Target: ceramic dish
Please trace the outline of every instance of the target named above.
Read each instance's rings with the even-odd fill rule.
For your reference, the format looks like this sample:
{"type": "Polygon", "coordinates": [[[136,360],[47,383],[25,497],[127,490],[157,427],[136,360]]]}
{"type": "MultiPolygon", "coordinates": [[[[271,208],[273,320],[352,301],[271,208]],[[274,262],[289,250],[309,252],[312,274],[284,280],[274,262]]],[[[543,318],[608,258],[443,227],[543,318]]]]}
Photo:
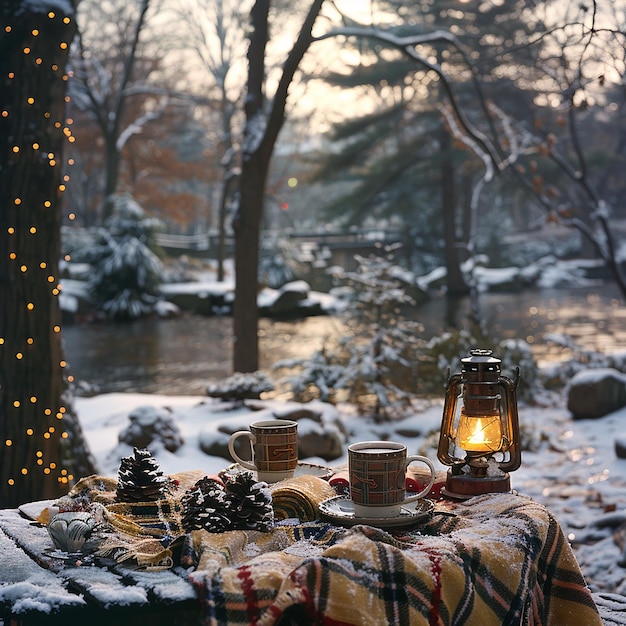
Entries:
{"type": "Polygon", "coordinates": [[[345,496],[336,496],[320,503],[319,508],[320,514],[326,519],[344,526],[352,526],[358,524],[364,524],[384,528],[399,528],[411,526],[428,520],[432,517],[434,509],[434,503],[427,499],[419,499],[415,505],[403,507],[399,516],[390,518],[365,518],[355,516],[352,499],[345,496]]]}
{"type": "MultiPolygon", "coordinates": [[[[312,475],[324,479],[329,479],[335,471],[331,468],[315,464],[303,462],[299,462],[294,473],[294,477],[305,475],[312,475]]],[[[224,470],[226,474],[233,476],[242,472],[251,471],[236,463],[234,463],[224,470]]]]}

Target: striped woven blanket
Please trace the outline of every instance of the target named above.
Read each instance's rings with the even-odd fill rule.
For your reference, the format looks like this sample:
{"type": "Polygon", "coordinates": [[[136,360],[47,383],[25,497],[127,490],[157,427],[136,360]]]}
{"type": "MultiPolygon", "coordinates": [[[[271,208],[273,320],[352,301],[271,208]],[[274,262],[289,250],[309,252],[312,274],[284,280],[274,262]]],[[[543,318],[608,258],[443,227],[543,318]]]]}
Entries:
{"type": "Polygon", "coordinates": [[[271,532],[234,531],[218,534],[196,531],[190,533],[186,561],[192,558],[196,569],[189,575],[199,588],[206,625],[286,625],[317,624],[331,626],[345,625],[480,626],[601,626],[602,622],[575,559],[558,523],[543,506],[521,496],[501,494],[476,497],[467,502],[442,504],[448,514],[438,514],[418,528],[407,531],[387,531],[364,525],[343,528],[320,522],[278,524],[271,532]]]}

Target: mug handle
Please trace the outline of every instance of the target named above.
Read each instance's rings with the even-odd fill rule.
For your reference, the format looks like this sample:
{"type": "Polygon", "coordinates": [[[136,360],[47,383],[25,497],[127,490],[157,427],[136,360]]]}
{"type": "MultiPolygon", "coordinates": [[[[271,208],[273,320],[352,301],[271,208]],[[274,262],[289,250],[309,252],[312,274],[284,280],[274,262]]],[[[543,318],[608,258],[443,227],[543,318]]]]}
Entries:
{"type": "Polygon", "coordinates": [[[428,484],[423,490],[416,494],[406,497],[403,503],[415,501],[426,496],[434,485],[436,472],[435,468],[431,460],[424,456],[416,455],[407,456],[405,467],[405,474],[408,467],[413,461],[417,461],[425,463],[430,468],[430,479],[428,484]]]}
{"type": "Polygon", "coordinates": [[[237,431],[231,435],[228,444],[228,448],[231,455],[236,462],[244,468],[256,471],[257,469],[254,463],[254,444],[256,444],[256,436],[249,431],[237,431]],[[235,439],[246,436],[249,440],[252,453],[252,462],[243,459],[239,457],[234,448],[235,439]]]}

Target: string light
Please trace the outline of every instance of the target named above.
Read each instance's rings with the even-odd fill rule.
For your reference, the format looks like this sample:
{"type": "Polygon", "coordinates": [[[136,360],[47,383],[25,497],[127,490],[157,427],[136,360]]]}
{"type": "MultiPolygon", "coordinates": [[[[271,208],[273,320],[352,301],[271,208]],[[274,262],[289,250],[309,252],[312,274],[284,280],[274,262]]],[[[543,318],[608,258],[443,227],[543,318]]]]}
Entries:
{"type": "MultiPolygon", "coordinates": [[[[57,149],[58,141],[49,146],[50,131],[56,132],[59,141],[73,143],[75,139],[70,127],[74,120],[68,118],[65,122],[53,121],[52,111],[37,111],[42,104],[35,91],[20,96],[20,114],[25,116],[40,115],[38,122],[31,122],[34,129],[43,122],[49,126],[44,129],[45,141],[33,134],[21,142],[19,136],[9,148],[12,160],[16,162],[22,158],[34,159],[42,155],[49,167],[57,169],[62,163],[57,149]]],[[[51,265],[50,259],[40,261],[32,258],[33,244],[28,244],[26,249],[22,248],[25,236],[39,236],[42,225],[37,223],[24,226],[22,220],[16,220],[15,226],[8,226],[6,233],[10,236],[17,235],[9,250],[3,250],[0,254],[7,254],[10,261],[20,261],[13,269],[23,281],[45,281],[53,296],[58,296],[63,288],[56,277],[56,258],[51,265]],[[37,265],[43,272],[36,271],[37,265]]],[[[33,393],[34,389],[24,391],[23,396],[10,400],[14,409],[25,418],[21,437],[34,437],[43,442],[56,438],[69,439],[68,432],[60,432],[58,420],[62,419],[67,410],[65,406],[40,406],[45,398],[43,392],[33,393]],[[45,418],[48,423],[44,425],[40,420],[26,421],[27,415],[38,415],[45,418]],[[50,420],[54,420],[54,425],[49,425],[50,420]]],[[[49,43],[41,40],[46,27],[33,28],[32,23],[24,34],[33,39],[23,40],[14,49],[21,52],[19,63],[37,72],[55,72],[54,80],[66,83],[72,75],[68,72],[61,73],[59,64],[53,60],[46,62],[46,57],[40,47],[49,43]]],[[[67,469],[58,467],[56,462],[44,459],[54,447],[50,446],[36,451],[30,468],[27,459],[18,465],[14,475],[3,476],[6,485],[19,487],[20,479],[40,472],[44,475],[57,474],[55,482],[64,485],[73,480],[73,476],[67,469]]],[[[15,349],[10,351],[15,355],[16,367],[38,357],[37,350],[44,342],[37,333],[30,330],[25,338],[13,337],[9,338],[0,337],[0,347],[15,345],[15,349]]],[[[22,211],[22,219],[28,215],[30,196],[16,195],[10,199],[16,211],[22,211]]],[[[4,450],[12,449],[12,454],[20,452],[19,437],[12,433],[4,433],[4,450]]],[[[15,70],[5,72],[5,87],[10,88],[13,83],[7,82],[19,80],[25,73],[15,70]]],[[[60,20],[66,26],[72,23],[71,18],[50,10],[46,16],[51,20],[60,20]]],[[[65,192],[70,179],[69,174],[56,174],[61,182],[56,189],[57,194],[65,192]]],[[[38,210],[52,208],[57,198],[37,199],[38,210]]],[[[29,312],[34,311],[39,302],[34,295],[21,304],[29,312]]],[[[15,112],[9,105],[0,111],[0,120],[4,121],[14,116],[15,112]]],[[[59,41],[57,50],[68,52],[70,37],[64,37],[64,41],[59,41]]],[[[52,323],[51,332],[58,336],[62,332],[59,323],[52,323]]],[[[3,31],[7,34],[20,31],[9,25],[3,25],[3,31]]],[[[67,366],[65,360],[59,360],[58,365],[63,371],[67,366]]],[[[69,158],[67,165],[74,165],[74,160],[69,158]]],[[[66,104],[71,99],[66,95],[63,100],[66,104]]],[[[32,329],[32,321],[26,327],[32,329]]]]}

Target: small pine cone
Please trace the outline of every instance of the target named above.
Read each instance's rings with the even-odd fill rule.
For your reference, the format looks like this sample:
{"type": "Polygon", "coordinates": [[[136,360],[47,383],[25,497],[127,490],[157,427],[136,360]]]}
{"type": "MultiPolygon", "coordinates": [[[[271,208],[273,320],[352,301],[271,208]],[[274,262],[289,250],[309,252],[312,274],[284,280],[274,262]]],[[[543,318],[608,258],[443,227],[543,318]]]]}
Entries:
{"type": "Polygon", "coordinates": [[[182,525],[186,532],[199,529],[204,529],[210,532],[221,532],[230,528],[232,524],[228,514],[228,505],[226,501],[226,495],[223,485],[218,481],[204,476],[189,490],[181,498],[183,513],[182,525]]]}
{"type": "Polygon", "coordinates": [[[234,528],[242,530],[253,530],[268,531],[273,527],[274,518],[271,497],[266,483],[255,481],[250,473],[242,472],[226,483],[227,499],[234,528]]]}
{"type": "Polygon", "coordinates": [[[155,501],[165,496],[168,491],[168,480],[163,474],[157,462],[148,450],[134,448],[134,456],[121,458],[118,474],[118,484],[116,494],[116,499],[121,502],[155,501]]]}

